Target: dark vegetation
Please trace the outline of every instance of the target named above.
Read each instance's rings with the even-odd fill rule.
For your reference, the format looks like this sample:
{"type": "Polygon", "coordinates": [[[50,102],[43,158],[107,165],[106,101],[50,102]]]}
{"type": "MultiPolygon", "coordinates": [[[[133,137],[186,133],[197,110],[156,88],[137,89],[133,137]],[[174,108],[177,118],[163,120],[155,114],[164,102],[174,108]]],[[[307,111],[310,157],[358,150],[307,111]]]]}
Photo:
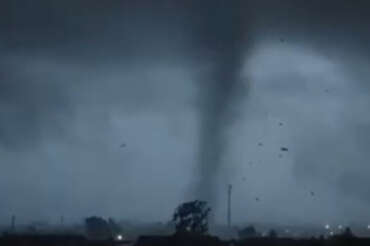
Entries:
{"type": "Polygon", "coordinates": [[[253,226],[248,226],[238,232],[238,234],[239,238],[243,239],[248,238],[255,238],[260,236],[259,234],[253,226]]]}
{"type": "Polygon", "coordinates": [[[111,218],[109,218],[107,222],[105,219],[98,217],[94,216],[85,219],[86,235],[87,233],[88,238],[98,240],[110,239],[121,233],[122,231],[121,227],[111,218]]]}
{"type": "Polygon", "coordinates": [[[211,210],[208,206],[206,202],[197,200],[193,201],[187,202],[180,205],[176,210],[173,217],[173,221],[176,227],[176,233],[179,234],[193,234],[202,235],[208,233],[208,217],[211,210]]]}
{"type": "Polygon", "coordinates": [[[184,246],[195,246],[197,245],[202,246],[206,245],[219,246],[281,246],[343,246],[347,245],[360,246],[370,245],[370,239],[368,238],[345,237],[341,236],[333,237],[326,239],[322,238],[300,239],[281,238],[261,237],[227,241],[223,241],[215,237],[204,235],[191,235],[178,234],[170,236],[141,236],[135,243],[131,242],[119,242],[112,240],[89,240],[82,236],[54,235],[3,235],[0,239],[0,245],[3,246],[78,246],[88,246],[93,245],[97,246],[124,245],[151,246],[171,246],[175,245],[184,246]]]}
{"type": "Polygon", "coordinates": [[[59,234],[52,235],[31,233],[27,234],[4,233],[0,239],[0,246],[88,246],[92,245],[99,246],[123,245],[150,246],[172,246],[176,245],[183,246],[202,246],[206,245],[215,246],[322,246],[343,246],[348,245],[361,246],[370,245],[370,238],[359,238],[354,235],[348,226],[341,234],[328,237],[321,236],[317,238],[305,239],[296,239],[284,237],[280,237],[276,231],[271,229],[268,234],[264,236],[251,225],[239,230],[238,235],[240,239],[228,240],[222,240],[217,237],[208,234],[208,217],[211,210],[205,201],[196,200],[188,202],[182,204],[176,208],[171,222],[176,229],[175,233],[168,235],[139,236],[135,241],[124,238],[125,231],[119,224],[110,218],[106,220],[100,217],[93,216],[85,219],[85,235],[59,234]]]}

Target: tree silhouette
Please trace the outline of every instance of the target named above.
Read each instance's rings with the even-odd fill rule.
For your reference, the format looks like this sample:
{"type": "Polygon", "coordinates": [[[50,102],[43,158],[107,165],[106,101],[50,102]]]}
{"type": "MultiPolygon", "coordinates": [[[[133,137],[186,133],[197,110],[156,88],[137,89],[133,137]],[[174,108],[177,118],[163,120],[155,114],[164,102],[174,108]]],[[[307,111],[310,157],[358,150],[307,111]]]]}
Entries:
{"type": "Polygon", "coordinates": [[[250,225],[252,226],[248,226],[238,232],[239,238],[243,239],[246,238],[257,237],[258,235],[258,233],[254,227],[254,226],[250,225]]]}
{"type": "Polygon", "coordinates": [[[94,216],[85,219],[85,223],[87,235],[92,238],[99,239],[106,239],[111,237],[112,235],[112,233],[109,225],[105,219],[98,217],[94,216]]]}
{"type": "Polygon", "coordinates": [[[268,236],[271,238],[277,238],[277,236],[278,236],[276,231],[273,229],[272,228],[269,232],[268,236]]]}
{"type": "Polygon", "coordinates": [[[208,232],[208,216],[211,210],[206,203],[208,202],[196,200],[194,201],[184,203],[177,207],[173,216],[172,220],[175,224],[176,228],[176,233],[185,233],[204,234],[208,232]]]}
{"type": "Polygon", "coordinates": [[[341,236],[347,238],[353,238],[354,236],[350,227],[346,227],[344,231],[341,236]]]}
{"type": "Polygon", "coordinates": [[[115,235],[120,234],[122,233],[122,229],[120,225],[112,218],[109,218],[108,221],[108,225],[111,232],[111,233],[115,235]]]}

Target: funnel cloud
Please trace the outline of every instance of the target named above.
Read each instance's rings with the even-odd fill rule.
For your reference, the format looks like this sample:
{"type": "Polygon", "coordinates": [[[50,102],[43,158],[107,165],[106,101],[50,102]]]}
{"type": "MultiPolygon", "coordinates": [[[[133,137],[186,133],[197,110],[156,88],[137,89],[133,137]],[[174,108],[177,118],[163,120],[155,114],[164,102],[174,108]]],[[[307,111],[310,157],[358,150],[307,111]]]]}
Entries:
{"type": "Polygon", "coordinates": [[[243,97],[247,95],[246,86],[241,76],[241,71],[244,56],[250,41],[244,40],[248,30],[248,6],[241,1],[233,1],[229,4],[224,1],[202,1],[196,5],[198,9],[203,10],[199,14],[201,18],[197,24],[197,28],[196,39],[200,49],[199,53],[209,62],[208,70],[199,82],[200,91],[199,95],[201,103],[200,107],[199,156],[198,160],[199,182],[196,188],[199,198],[204,199],[214,205],[216,204],[217,184],[220,168],[225,162],[223,154],[227,148],[227,131],[235,116],[237,110],[243,97]]]}

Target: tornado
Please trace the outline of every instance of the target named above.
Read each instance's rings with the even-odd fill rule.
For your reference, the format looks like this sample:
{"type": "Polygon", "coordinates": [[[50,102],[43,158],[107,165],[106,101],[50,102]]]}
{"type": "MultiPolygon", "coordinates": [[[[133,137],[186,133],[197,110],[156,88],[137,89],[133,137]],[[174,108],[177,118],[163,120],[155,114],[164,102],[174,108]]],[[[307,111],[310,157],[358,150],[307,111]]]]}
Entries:
{"type": "Polygon", "coordinates": [[[249,45],[247,37],[248,25],[248,10],[247,1],[235,1],[207,0],[197,4],[197,8],[198,12],[195,11],[199,18],[197,20],[196,39],[199,50],[199,54],[205,59],[208,65],[204,75],[198,80],[200,105],[199,110],[200,124],[198,157],[197,158],[197,175],[198,180],[195,189],[195,193],[197,198],[208,201],[213,207],[216,205],[217,195],[216,184],[222,166],[228,164],[224,159],[224,154],[228,146],[227,131],[234,120],[236,111],[247,94],[247,87],[240,75],[242,64],[249,45]]]}

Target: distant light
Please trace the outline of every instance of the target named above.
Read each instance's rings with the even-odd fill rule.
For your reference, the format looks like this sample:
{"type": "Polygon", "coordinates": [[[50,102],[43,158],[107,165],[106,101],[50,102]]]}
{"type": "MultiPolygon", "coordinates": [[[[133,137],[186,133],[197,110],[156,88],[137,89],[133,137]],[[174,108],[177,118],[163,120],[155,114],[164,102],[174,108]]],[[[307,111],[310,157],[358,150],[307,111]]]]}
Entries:
{"type": "Polygon", "coordinates": [[[367,228],[368,229],[370,230],[370,225],[368,225],[367,228]]]}
{"type": "Polygon", "coordinates": [[[116,236],[117,240],[121,241],[123,238],[123,236],[119,234],[119,235],[116,236]]]}
{"type": "Polygon", "coordinates": [[[330,235],[333,236],[334,234],[334,232],[332,231],[330,231],[330,235]]]}
{"type": "Polygon", "coordinates": [[[338,225],[338,229],[341,230],[343,229],[343,226],[342,225],[338,225]]]}
{"type": "Polygon", "coordinates": [[[290,233],[289,229],[287,229],[286,228],[285,233],[290,233]]]}
{"type": "Polygon", "coordinates": [[[325,227],[325,229],[329,230],[330,229],[330,225],[328,224],[326,224],[325,227]]]}

